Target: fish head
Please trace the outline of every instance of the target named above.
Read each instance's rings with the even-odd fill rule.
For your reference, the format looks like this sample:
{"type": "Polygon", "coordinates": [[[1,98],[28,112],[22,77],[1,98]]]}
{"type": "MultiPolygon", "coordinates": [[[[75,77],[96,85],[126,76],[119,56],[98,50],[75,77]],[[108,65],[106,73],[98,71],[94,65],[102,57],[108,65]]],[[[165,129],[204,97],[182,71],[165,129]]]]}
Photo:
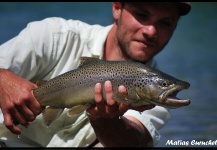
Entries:
{"type": "Polygon", "coordinates": [[[176,78],[159,71],[155,71],[157,72],[151,72],[143,78],[144,84],[140,90],[141,91],[137,90],[137,93],[140,98],[144,98],[146,102],[148,101],[149,103],[166,107],[171,108],[176,108],[189,105],[190,104],[190,100],[189,99],[185,100],[183,99],[177,98],[177,94],[184,89],[188,89],[190,86],[190,84],[188,82],[180,80],[176,78]]]}

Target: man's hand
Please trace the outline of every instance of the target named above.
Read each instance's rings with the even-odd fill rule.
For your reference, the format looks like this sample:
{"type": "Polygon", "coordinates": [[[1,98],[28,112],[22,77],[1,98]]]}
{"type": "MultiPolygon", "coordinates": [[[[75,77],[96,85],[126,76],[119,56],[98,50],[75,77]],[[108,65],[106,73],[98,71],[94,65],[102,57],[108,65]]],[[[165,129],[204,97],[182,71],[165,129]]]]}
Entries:
{"type": "MultiPolygon", "coordinates": [[[[143,111],[155,107],[154,105],[131,108],[130,106],[123,104],[117,104],[112,98],[113,93],[111,81],[106,81],[104,85],[106,100],[103,99],[102,94],[102,87],[100,83],[96,84],[95,89],[95,100],[96,106],[92,106],[87,109],[87,113],[89,117],[92,126],[96,134],[98,139],[103,146],[108,147],[143,147],[148,145],[152,140],[152,138],[149,132],[143,124],[133,116],[123,116],[122,115],[129,109],[135,109],[133,110],[143,111]],[[118,116],[122,116],[121,118],[118,116]]],[[[123,86],[119,86],[118,91],[124,94],[127,94],[127,89],[123,86]]]]}
{"type": "MultiPolygon", "coordinates": [[[[146,110],[151,109],[156,106],[153,105],[137,107],[131,107],[127,105],[122,103],[118,105],[117,104],[112,98],[113,94],[112,84],[110,81],[106,81],[104,85],[104,89],[106,94],[106,100],[107,101],[103,100],[102,93],[102,85],[99,83],[96,84],[95,89],[95,100],[96,106],[92,106],[87,109],[88,114],[92,117],[90,118],[94,118],[96,119],[101,117],[104,118],[111,118],[111,119],[117,116],[121,116],[129,109],[133,109],[138,111],[142,111],[146,110]]],[[[127,94],[127,92],[126,88],[122,85],[120,87],[119,85],[118,91],[124,94],[127,94]]]]}
{"type": "Polygon", "coordinates": [[[16,126],[17,124],[18,123],[22,125],[27,127],[29,124],[29,122],[33,121],[36,117],[36,116],[40,114],[42,110],[39,103],[35,98],[33,94],[33,90],[38,87],[36,85],[26,80],[19,77],[11,72],[10,72],[6,70],[0,69],[0,107],[2,111],[4,118],[4,123],[5,125],[12,133],[17,134],[21,134],[21,133],[20,129],[16,126]]]}

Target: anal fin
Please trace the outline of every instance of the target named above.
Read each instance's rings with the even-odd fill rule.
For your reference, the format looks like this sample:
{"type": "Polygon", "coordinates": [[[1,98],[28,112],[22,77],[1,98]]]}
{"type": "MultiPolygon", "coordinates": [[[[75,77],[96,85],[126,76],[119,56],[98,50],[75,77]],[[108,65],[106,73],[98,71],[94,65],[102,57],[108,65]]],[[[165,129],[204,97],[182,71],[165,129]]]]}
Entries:
{"type": "Polygon", "coordinates": [[[121,103],[129,105],[134,102],[137,100],[135,100],[128,95],[126,94],[124,94],[120,92],[117,92],[112,96],[113,100],[114,100],[119,103],[121,103]]]}
{"type": "Polygon", "coordinates": [[[43,121],[46,126],[50,126],[52,122],[58,118],[62,113],[64,109],[65,108],[56,108],[52,107],[47,107],[43,112],[42,111],[43,121]]]}
{"type": "Polygon", "coordinates": [[[81,113],[89,107],[91,105],[78,105],[76,106],[75,106],[72,108],[68,110],[67,114],[70,118],[71,117],[73,116],[81,113]]]}

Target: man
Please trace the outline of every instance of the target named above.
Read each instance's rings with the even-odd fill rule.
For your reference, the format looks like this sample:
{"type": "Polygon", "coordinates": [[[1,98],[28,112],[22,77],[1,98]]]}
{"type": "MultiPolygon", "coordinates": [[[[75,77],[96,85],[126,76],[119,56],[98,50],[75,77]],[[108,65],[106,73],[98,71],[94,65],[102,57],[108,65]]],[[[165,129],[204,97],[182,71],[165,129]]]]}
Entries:
{"type": "MultiPolygon", "coordinates": [[[[106,60],[132,60],[147,64],[156,67],[153,57],[163,49],[170,39],[177,25],[180,16],[188,14],[191,7],[189,3],[171,3],[167,2],[159,3],[153,3],[113,2],[112,9],[114,20],[114,24],[106,27],[95,25],[92,26],[79,21],[71,20],[65,20],[61,18],[49,18],[39,21],[30,23],[18,36],[1,45],[0,50],[0,87],[0,105],[4,122],[0,127],[0,139],[5,142],[7,146],[18,146],[77,147],[89,146],[97,138],[102,145],[107,147],[150,146],[156,145],[159,140],[160,136],[157,130],[161,128],[169,120],[169,110],[163,107],[157,106],[145,106],[137,108],[132,108],[123,104],[117,105],[112,99],[113,90],[111,81],[106,81],[104,85],[96,84],[95,89],[95,98],[96,106],[92,106],[87,109],[87,113],[83,113],[70,118],[66,115],[66,111],[48,127],[44,126],[41,120],[41,114],[42,110],[38,102],[33,95],[33,90],[38,87],[34,83],[40,79],[48,80],[54,77],[77,67],[81,56],[95,57],[106,60]],[[106,100],[102,100],[102,85],[106,93],[106,100]],[[17,122],[21,125],[17,126],[13,122],[17,122]],[[21,135],[18,139],[16,134],[21,135]]],[[[119,91],[127,94],[125,87],[120,86],[119,91]]]]}

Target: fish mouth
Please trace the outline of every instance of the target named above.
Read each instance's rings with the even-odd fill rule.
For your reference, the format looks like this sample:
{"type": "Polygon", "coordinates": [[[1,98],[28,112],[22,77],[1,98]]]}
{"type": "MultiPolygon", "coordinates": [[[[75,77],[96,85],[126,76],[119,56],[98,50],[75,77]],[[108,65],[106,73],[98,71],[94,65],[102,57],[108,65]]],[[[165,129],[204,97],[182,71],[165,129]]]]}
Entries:
{"type": "Polygon", "coordinates": [[[184,106],[186,106],[190,104],[190,100],[188,99],[181,99],[177,97],[177,94],[184,89],[187,89],[189,86],[182,87],[178,86],[176,87],[175,87],[162,93],[159,97],[159,101],[158,102],[154,101],[153,102],[153,103],[163,106],[170,108],[178,108],[184,106]]]}

